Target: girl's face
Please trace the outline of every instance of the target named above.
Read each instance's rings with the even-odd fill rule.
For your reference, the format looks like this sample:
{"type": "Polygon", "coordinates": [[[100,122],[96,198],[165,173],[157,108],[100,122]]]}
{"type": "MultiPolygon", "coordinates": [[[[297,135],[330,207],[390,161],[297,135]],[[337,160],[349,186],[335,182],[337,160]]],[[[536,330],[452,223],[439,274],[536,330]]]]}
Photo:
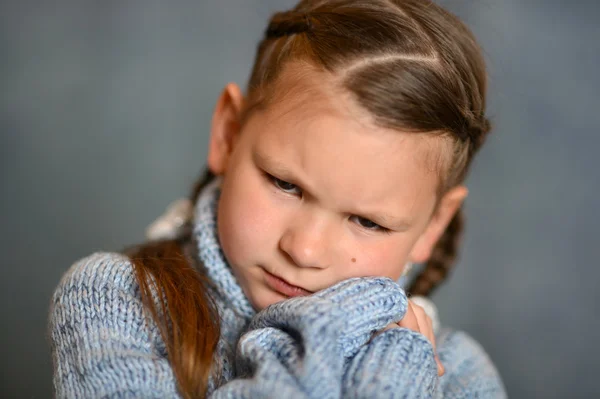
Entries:
{"type": "Polygon", "coordinates": [[[218,209],[218,236],[225,255],[246,295],[257,310],[292,296],[318,291],[347,278],[365,276],[386,276],[395,280],[400,277],[406,262],[423,262],[428,258],[435,243],[466,195],[466,189],[460,186],[448,193],[435,210],[436,192],[439,182],[435,164],[443,150],[443,140],[422,134],[404,133],[375,126],[348,98],[332,97],[317,85],[305,81],[303,89],[298,85],[281,100],[262,110],[255,110],[242,127],[237,122],[245,100],[236,85],[229,84],[218,102],[213,121],[208,161],[211,171],[223,176],[222,190],[218,209]]]}

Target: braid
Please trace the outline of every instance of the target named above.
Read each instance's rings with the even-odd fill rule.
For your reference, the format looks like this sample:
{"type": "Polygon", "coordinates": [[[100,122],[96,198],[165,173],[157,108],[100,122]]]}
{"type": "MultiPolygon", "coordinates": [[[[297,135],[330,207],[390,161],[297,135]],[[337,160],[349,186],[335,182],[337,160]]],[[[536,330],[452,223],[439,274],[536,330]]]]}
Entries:
{"type": "MultiPolygon", "coordinates": [[[[428,296],[447,278],[458,257],[458,251],[464,231],[464,212],[460,207],[447,227],[445,231],[436,244],[430,257],[421,273],[415,277],[407,291],[412,295],[428,296]]],[[[471,121],[471,125],[468,129],[468,140],[470,141],[468,149],[467,162],[459,178],[462,181],[465,177],[474,156],[484,143],[491,129],[491,122],[485,117],[481,117],[475,121],[471,121]]]]}
{"type": "Polygon", "coordinates": [[[408,292],[412,295],[429,296],[442,281],[446,279],[456,260],[464,226],[464,217],[463,215],[462,208],[458,210],[434,248],[432,255],[422,272],[416,277],[409,287],[408,292]]]}
{"type": "Polygon", "coordinates": [[[294,34],[303,33],[309,33],[313,31],[314,23],[314,18],[312,18],[310,14],[292,11],[284,12],[276,13],[272,18],[266,30],[265,34],[267,38],[277,38],[294,34]]]}

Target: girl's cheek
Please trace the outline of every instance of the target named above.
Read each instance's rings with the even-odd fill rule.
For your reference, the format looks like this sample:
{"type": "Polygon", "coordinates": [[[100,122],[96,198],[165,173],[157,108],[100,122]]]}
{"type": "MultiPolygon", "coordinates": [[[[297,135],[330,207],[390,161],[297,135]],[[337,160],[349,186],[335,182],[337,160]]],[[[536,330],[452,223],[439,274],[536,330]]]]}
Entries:
{"type": "Polygon", "coordinates": [[[259,240],[269,235],[269,226],[272,222],[273,216],[273,210],[268,208],[268,204],[264,197],[264,194],[257,190],[248,193],[242,206],[240,217],[243,227],[242,229],[250,241],[259,240]]]}
{"type": "Polygon", "coordinates": [[[350,258],[350,267],[353,272],[353,277],[376,276],[384,276],[396,280],[400,277],[403,265],[402,256],[398,246],[387,245],[373,248],[362,248],[362,251],[355,252],[350,258]],[[352,259],[357,259],[353,263],[352,259]]]}
{"type": "Polygon", "coordinates": [[[222,216],[225,223],[223,229],[229,241],[227,245],[229,252],[233,252],[236,262],[244,263],[252,258],[262,257],[261,254],[270,247],[272,247],[277,228],[277,213],[269,199],[267,190],[262,186],[240,184],[232,190],[223,199],[227,202],[223,209],[226,214],[222,216]]]}

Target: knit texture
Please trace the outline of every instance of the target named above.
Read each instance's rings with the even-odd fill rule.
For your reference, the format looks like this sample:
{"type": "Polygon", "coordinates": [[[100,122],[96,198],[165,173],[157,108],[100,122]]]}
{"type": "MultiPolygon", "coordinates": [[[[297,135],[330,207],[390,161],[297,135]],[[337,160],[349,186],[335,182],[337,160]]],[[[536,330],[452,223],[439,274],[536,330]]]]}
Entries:
{"type": "MultiPolygon", "coordinates": [[[[210,293],[217,305],[221,321],[221,336],[217,346],[214,368],[221,379],[209,381],[209,395],[214,398],[265,398],[270,397],[309,398],[453,398],[506,397],[505,391],[497,371],[481,347],[465,333],[442,329],[436,336],[438,354],[447,372],[439,379],[431,345],[424,336],[404,328],[390,329],[372,338],[374,332],[403,317],[407,306],[406,294],[398,284],[386,278],[357,278],[344,281],[310,296],[288,299],[256,313],[237,282],[219,246],[216,225],[216,210],[219,194],[218,183],[213,183],[204,190],[195,208],[194,235],[198,243],[198,254],[215,286],[210,293]]],[[[165,398],[178,397],[175,380],[166,356],[165,345],[154,322],[144,317],[140,292],[129,258],[117,253],[96,253],[75,263],[63,277],[53,296],[49,323],[54,365],[54,382],[57,398],[165,398]]]]}
{"type": "Polygon", "coordinates": [[[204,190],[196,205],[193,233],[198,244],[198,256],[204,267],[204,271],[215,287],[210,293],[211,297],[215,300],[220,318],[221,334],[216,351],[216,359],[219,369],[215,374],[220,376],[220,381],[209,380],[208,392],[233,378],[236,343],[256,313],[237,282],[230,267],[227,263],[218,241],[217,224],[217,206],[220,193],[219,186],[220,180],[218,179],[209,184],[204,190]]]}

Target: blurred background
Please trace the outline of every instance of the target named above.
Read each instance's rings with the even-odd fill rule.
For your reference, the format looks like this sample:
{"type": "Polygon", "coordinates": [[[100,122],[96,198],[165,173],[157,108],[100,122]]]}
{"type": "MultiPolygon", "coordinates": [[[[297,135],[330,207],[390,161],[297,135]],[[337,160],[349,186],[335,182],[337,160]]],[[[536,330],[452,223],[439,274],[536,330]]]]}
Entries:
{"type": "MultiPolygon", "coordinates": [[[[293,5],[289,0],[83,1],[73,2],[0,1],[0,100],[1,252],[4,259],[0,275],[1,343],[1,393],[4,398],[47,398],[52,396],[52,366],[46,329],[49,299],[62,274],[77,259],[99,250],[116,250],[142,240],[145,228],[172,200],[185,195],[204,164],[211,112],[220,90],[228,81],[246,83],[256,46],[271,13],[293,5]]],[[[594,1],[448,0],[439,2],[463,18],[474,31],[486,51],[490,77],[489,112],[496,126],[480,155],[469,179],[470,194],[466,207],[468,222],[462,257],[450,280],[434,295],[443,323],[469,332],[484,346],[502,374],[510,398],[600,397],[598,348],[600,266],[598,260],[600,213],[599,133],[600,3],[594,1]]]]}

